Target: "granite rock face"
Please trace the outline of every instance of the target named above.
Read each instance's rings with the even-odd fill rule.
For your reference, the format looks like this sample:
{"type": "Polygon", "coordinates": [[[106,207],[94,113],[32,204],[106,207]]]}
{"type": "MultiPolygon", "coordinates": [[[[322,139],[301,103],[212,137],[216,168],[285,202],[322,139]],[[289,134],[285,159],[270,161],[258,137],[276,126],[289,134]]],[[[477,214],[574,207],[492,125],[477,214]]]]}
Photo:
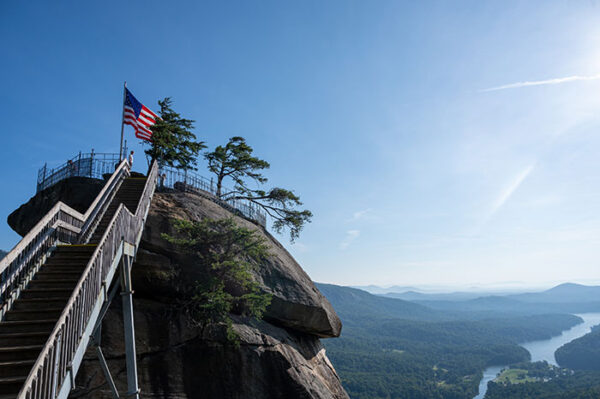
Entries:
{"type": "Polygon", "coordinates": [[[97,179],[82,177],[71,177],[56,184],[38,193],[34,196],[26,203],[22,205],[8,216],[7,221],[10,227],[21,236],[27,234],[37,223],[57,202],[61,201],[72,208],[83,214],[88,208],[102,189],[104,185],[104,181],[97,179]]]}
{"type": "MultiPolygon", "coordinates": [[[[225,339],[223,330],[217,328],[206,331],[192,328],[187,324],[184,316],[174,312],[165,312],[164,304],[152,300],[140,299],[135,301],[135,317],[139,383],[142,398],[181,399],[203,398],[260,399],[292,399],[296,398],[343,399],[348,398],[318,338],[310,334],[298,333],[275,326],[267,322],[235,318],[233,327],[240,337],[239,347],[234,346],[225,339]]],[[[103,325],[102,347],[119,392],[127,393],[122,321],[118,304],[108,314],[103,325]]],[[[70,398],[113,399],[92,349],[88,351],[77,377],[77,389],[71,394],[70,398]]]]}
{"type": "MultiPolygon", "coordinates": [[[[333,308],[294,259],[276,239],[263,229],[250,221],[235,215],[213,202],[195,194],[177,193],[155,193],[133,269],[134,307],[139,384],[142,398],[186,399],[200,398],[265,399],[289,398],[344,399],[348,397],[320,342],[319,337],[337,337],[341,331],[341,323],[333,308]],[[235,316],[233,327],[239,337],[239,347],[226,340],[224,328],[217,326],[203,329],[193,326],[177,305],[177,299],[190,283],[201,277],[193,259],[183,254],[161,237],[161,233],[173,233],[171,221],[175,217],[191,220],[233,217],[239,225],[257,230],[266,240],[271,256],[266,263],[259,265],[253,273],[263,290],[272,294],[272,302],[262,322],[235,316]]],[[[9,217],[9,223],[19,234],[24,234],[58,201],[62,201],[83,213],[101,190],[103,184],[99,180],[72,178],[37,194],[9,217]]],[[[115,299],[103,322],[101,346],[116,384],[123,398],[127,390],[121,300],[115,299]]],[[[95,349],[89,347],[76,379],[77,389],[71,393],[71,398],[109,399],[112,395],[97,359],[95,349]]]]}
{"type": "MultiPolygon", "coordinates": [[[[230,212],[209,200],[194,194],[178,193],[155,193],[133,270],[136,341],[140,385],[143,398],[191,399],[196,398],[245,398],[266,399],[287,398],[344,399],[348,397],[318,337],[337,337],[341,331],[341,323],[333,308],[294,259],[275,238],[259,226],[230,212]],[[262,322],[236,317],[233,326],[240,339],[239,348],[228,342],[221,327],[202,330],[191,325],[176,305],[176,299],[187,284],[196,280],[200,269],[194,266],[194,260],[183,254],[161,237],[161,233],[173,233],[172,218],[193,220],[233,217],[238,224],[257,230],[267,241],[271,256],[267,262],[257,266],[254,276],[264,290],[272,294],[272,304],[268,309],[262,322]]],[[[102,347],[120,392],[126,392],[123,332],[120,302],[116,299],[103,324],[102,347]]],[[[89,349],[77,378],[78,391],[73,392],[72,397],[108,399],[111,395],[93,349],[89,349]]]]}
{"type": "MultiPolygon", "coordinates": [[[[266,320],[281,326],[322,337],[338,337],[341,331],[341,322],[331,305],[315,286],[311,279],[283,246],[270,234],[252,222],[235,215],[213,202],[197,195],[188,193],[158,194],[154,197],[140,245],[137,261],[139,268],[134,268],[134,273],[141,274],[142,284],[150,279],[149,269],[161,274],[178,272],[185,281],[193,280],[195,270],[192,260],[184,259],[171,244],[160,237],[161,233],[174,233],[171,223],[172,218],[191,220],[199,220],[203,218],[219,219],[229,217],[233,217],[239,225],[255,230],[264,237],[269,248],[270,258],[264,263],[259,265],[253,273],[264,291],[272,294],[272,302],[264,316],[266,320]]],[[[167,283],[159,289],[166,291],[177,288],[175,284],[167,283]]],[[[152,278],[152,283],[158,279],[152,278]]],[[[158,288],[153,285],[152,289],[158,288]]]]}

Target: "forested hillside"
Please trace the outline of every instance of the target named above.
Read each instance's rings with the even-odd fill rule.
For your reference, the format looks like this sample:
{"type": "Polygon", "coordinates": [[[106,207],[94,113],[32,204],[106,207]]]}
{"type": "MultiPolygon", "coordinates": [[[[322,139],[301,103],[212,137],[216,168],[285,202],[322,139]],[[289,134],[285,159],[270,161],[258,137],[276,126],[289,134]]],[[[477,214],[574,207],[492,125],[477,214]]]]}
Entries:
{"type": "Polygon", "coordinates": [[[596,327],[593,331],[560,347],[555,353],[556,360],[561,366],[570,368],[576,370],[595,370],[600,371],[600,328],[596,327]]]}
{"type": "Polygon", "coordinates": [[[459,320],[460,314],[441,314],[437,311],[405,301],[375,296],[359,290],[331,285],[318,284],[319,288],[335,307],[344,324],[342,336],[338,339],[324,341],[329,355],[338,372],[347,391],[353,399],[400,398],[425,399],[437,398],[470,399],[477,394],[477,387],[483,371],[487,366],[515,363],[529,360],[529,353],[517,344],[528,340],[548,338],[580,322],[580,318],[569,315],[552,315],[518,316],[495,318],[489,312],[486,320],[459,320]]]}
{"type": "Polygon", "coordinates": [[[512,383],[489,382],[485,399],[523,399],[527,398],[536,399],[596,399],[600,397],[600,372],[594,371],[574,371],[550,366],[545,362],[517,364],[514,369],[526,375],[528,382],[512,383]]]}

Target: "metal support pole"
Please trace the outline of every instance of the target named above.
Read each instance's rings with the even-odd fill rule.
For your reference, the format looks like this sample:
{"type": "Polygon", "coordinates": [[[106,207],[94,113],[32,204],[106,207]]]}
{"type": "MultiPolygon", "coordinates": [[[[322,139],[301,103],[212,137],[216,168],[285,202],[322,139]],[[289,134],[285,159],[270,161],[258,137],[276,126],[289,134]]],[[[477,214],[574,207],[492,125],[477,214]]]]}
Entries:
{"type": "Polygon", "coordinates": [[[96,351],[101,367],[114,398],[116,399],[120,399],[118,392],[109,370],[107,363],[100,346],[96,346],[96,351]]]}
{"type": "Polygon", "coordinates": [[[121,272],[121,278],[123,314],[126,356],[128,392],[125,397],[139,399],[139,391],[137,373],[134,322],[133,309],[131,275],[131,269],[134,257],[123,254],[121,272]]]}
{"type": "Polygon", "coordinates": [[[120,144],[119,163],[122,161],[123,157],[123,148],[124,128],[124,108],[126,97],[126,82],[124,82],[123,95],[122,114],[121,135],[120,144]]]}

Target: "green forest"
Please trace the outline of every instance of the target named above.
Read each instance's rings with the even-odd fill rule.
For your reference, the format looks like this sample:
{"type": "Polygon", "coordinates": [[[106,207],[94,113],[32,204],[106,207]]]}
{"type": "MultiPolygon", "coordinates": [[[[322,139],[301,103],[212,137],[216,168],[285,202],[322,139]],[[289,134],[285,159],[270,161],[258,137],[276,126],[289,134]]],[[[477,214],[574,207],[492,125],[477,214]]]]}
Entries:
{"type": "Polygon", "coordinates": [[[406,301],[375,296],[352,288],[320,284],[319,288],[335,307],[344,324],[342,336],[336,339],[324,340],[327,352],[351,398],[358,399],[471,399],[476,395],[483,370],[488,366],[518,363],[528,361],[530,354],[517,343],[533,340],[549,338],[581,322],[580,318],[571,315],[557,314],[524,316],[520,315],[493,318],[493,314],[469,314],[441,312],[406,301]]]}
{"type": "Polygon", "coordinates": [[[572,341],[558,349],[555,353],[557,361],[561,366],[576,370],[593,370],[600,371],[600,328],[596,327],[592,332],[572,341]]]}
{"type": "Polygon", "coordinates": [[[515,365],[513,367],[527,371],[529,376],[537,380],[534,382],[528,382],[516,384],[506,384],[491,382],[488,385],[488,389],[485,399],[525,399],[529,398],[542,399],[596,399],[600,397],[600,372],[596,371],[575,371],[568,369],[550,366],[545,362],[537,362],[535,363],[527,363],[515,365]]]}

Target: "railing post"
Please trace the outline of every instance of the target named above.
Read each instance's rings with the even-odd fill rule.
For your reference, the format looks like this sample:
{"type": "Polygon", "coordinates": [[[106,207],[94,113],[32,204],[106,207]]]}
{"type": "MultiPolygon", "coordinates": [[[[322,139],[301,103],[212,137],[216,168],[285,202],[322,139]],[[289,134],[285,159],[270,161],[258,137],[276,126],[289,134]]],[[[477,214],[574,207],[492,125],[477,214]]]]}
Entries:
{"type": "Polygon", "coordinates": [[[90,176],[88,177],[92,178],[93,177],[93,173],[94,157],[94,151],[93,147],[91,151],[90,164],[90,176]]]}
{"type": "Polygon", "coordinates": [[[53,360],[52,387],[52,398],[56,397],[58,385],[60,359],[62,342],[62,334],[59,334],[57,337],[55,349],[55,356],[53,360]]]}
{"type": "Polygon", "coordinates": [[[132,398],[139,399],[139,389],[138,385],[135,340],[134,320],[132,296],[131,271],[133,257],[126,253],[126,243],[122,237],[123,252],[121,270],[121,280],[123,312],[126,358],[128,391],[126,396],[132,398]]]}

